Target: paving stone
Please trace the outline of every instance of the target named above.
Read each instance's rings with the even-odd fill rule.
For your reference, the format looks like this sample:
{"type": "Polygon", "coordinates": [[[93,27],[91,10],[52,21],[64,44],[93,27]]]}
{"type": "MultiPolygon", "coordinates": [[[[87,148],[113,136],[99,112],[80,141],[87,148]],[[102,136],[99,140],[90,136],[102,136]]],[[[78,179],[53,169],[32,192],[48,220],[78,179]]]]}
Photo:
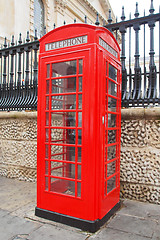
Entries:
{"type": "Polygon", "coordinates": [[[125,215],[116,215],[107,226],[113,229],[115,229],[126,232],[139,235],[145,237],[149,237],[151,238],[156,227],[157,223],[154,221],[147,219],[141,219],[136,217],[125,215]]]}
{"type": "Polygon", "coordinates": [[[119,230],[108,228],[103,228],[101,231],[88,238],[88,240],[148,240],[152,238],[148,238],[134,234],[125,232],[119,230]]]}
{"type": "Polygon", "coordinates": [[[156,228],[153,234],[152,240],[160,240],[160,220],[157,224],[156,228]]]}
{"type": "Polygon", "coordinates": [[[160,205],[155,204],[151,204],[135,201],[128,200],[124,200],[123,205],[125,206],[116,214],[122,214],[136,216],[147,218],[155,220],[160,220],[160,205]]]}
{"type": "Polygon", "coordinates": [[[0,219],[0,240],[8,240],[12,239],[18,235],[25,234],[29,234],[34,230],[35,230],[41,226],[41,224],[25,220],[25,219],[14,216],[12,216],[8,214],[9,215],[6,215],[1,218],[0,219]]]}
{"type": "Polygon", "coordinates": [[[45,240],[43,239],[50,240],[54,240],[52,239],[59,240],[85,240],[87,237],[87,233],[82,232],[75,229],[72,231],[67,230],[62,228],[58,228],[52,225],[44,225],[38,229],[30,234],[29,237],[30,240],[45,240]]]}

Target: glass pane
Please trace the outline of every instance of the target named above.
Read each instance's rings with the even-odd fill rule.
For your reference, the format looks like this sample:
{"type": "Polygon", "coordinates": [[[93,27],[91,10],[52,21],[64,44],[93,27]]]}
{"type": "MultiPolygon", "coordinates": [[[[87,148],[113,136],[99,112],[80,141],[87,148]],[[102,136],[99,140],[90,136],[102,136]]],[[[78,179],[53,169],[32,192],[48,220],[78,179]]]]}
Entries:
{"type": "Polygon", "coordinates": [[[75,144],[75,138],[76,136],[75,129],[51,129],[51,142],[53,142],[59,144],[75,144]]]}
{"type": "Polygon", "coordinates": [[[58,160],[62,160],[75,162],[75,147],[61,146],[59,146],[51,145],[51,159],[58,160]]]}
{"type": "Polygon", "coordinates": [[[77,61],[75,60],[71,61],[69,61],[57,63],[52,64],[52,77],[59,77],[69,75],[75,75],[77,71],[77,61]]]}
{"type": "Polygon", "coordinates": [[[114,80],[117,81],[117,69],[110,64],[109,65],[109,77],[114,80]]]}
{"type": "Polygon", "coordinates": [[[83,60],[81,58],[79,61],[79,74],[82,74],[83,72],[83,60]]]}
{"type": "Polygon", "coordinates": [[[68,109],[76,109],[76,95],[61,95],[57,96],[52,96],[52,104],[51,108],[52,110],[63,109],[63,110],[68,109]]]}
{"type": "Polygon", "coordinates": [[[81,147],[78,147],[78,162],[81,162],[81,147]]]}
{"type": "Polygon", "coordinates": [[[83,91],[82,90],[82,77],[79,77],[79,92],[83,91]]]}
{"type": "Polygon", "coordinates": [[[82,130],[78,130],[78,144],[81,145],[82,143],[82,130]]]}
{"type": "MultiPolygon", "coordinates": [[[[113,96],[117,96],[117,85],[111,81],[109,81],[108,86],[108,94],[113,96]]],[[[107,88],[106,91],[107,93],[107,88]]]]}
{"type": "Polygon", "coordinates": [[[49,129],[46,129],[45,140],[47,143],[49,140],[49,129]]]}
{"type": "Polygon", "coordinates": [[[116,105],[117,107],[117,100],[113,98],[109,97],[108,98],[108,111],[116,112],[117,110],[116,105]]]}
{"type": "Polygon", "coordinates": [[[81,165],[76,166],[78,167],[78,179],[81,180],[81,165]]]}
{"type": "Polygon", "coordinates": [[[47,72],[46,77],[49,78],[50,76],[50,64],[47,64],[47,72]]]}
{"type": "Polygon", "coordinates": [[[110,160],[116,158],[116,145],[112,146],[109,146],[108,149],[108,156],[107,160],[110,160]]]}
{"type": "Polygon", "coordinates": [[[46,99],[46,110],[49,110],[49,96],[47,96],[46,99]]]}
{"type": "Polygon", "coordinates": [[[82,112],[78,112],[78,127],[82,127],[82,112]]]}
{"type": "Polygon", "coordinates": [[[114,176],[114,177],[108,180],[107,183],[107,194],[113,190],[116,186],[116,176],[114,176]]]}
{"type": "Polygon", "coordinates": [[[116,141],[116,130],[108,130],[108,144],[115,143],[116,141]]]}
{"type": "Polygon", "coordinates": [[[74,112],[60,112],[56,113],[51,113],[51,126],[66,127],[75,127],[76,125],[76,113],[74,112]]]}
{"type": "MultiPolygon", "coordinates": [[[[108,125],[109,129],[111,127],[116,127],[116,119],[117,115],[115,114],[108,114],[108,125]]],[[[107,115],[106,116],[107,118],[107,115]]],[[[106,127],[107,127],[107,126],[106,125],[106,127]]]]}
{"type": "Polygon", "coordinates": [[[48,177],[45,177],[45,190],[48,191],[48,177]]]}
{"type": "Polygon", "coordinates": [[[51,178],[51,187],[50,191],[51,191],[64,194],[71,195],[75,196],[75,182],[73,181],[71,181],[63,179],[51,178]]]}
{"type": "Polygon", "coordinates": [[[49,80],[47,80],[46,83],[46,94],[49,94],[49,80]]]}
{"type": "Polygon", "coordinates": [[[76,92],[76,77],[71,77],[73,78],[58,79],[52,80],[52,91],[53,95],[55,93],[61,93],[72,92],[76,92]]]}
{"type": "Polygon", "coordinates": [[[77,182],[77,196],[80,197],[81,197],[81,183],[79,182],[77,182]]]}
{"type": "Polygon", "coordinates": [[[49,114],[50,113],[46,112],[46,126],[49,126],[49,114]]]}
{"type": "Polygon", "coordinates": [[[67,163],[57,162],[53,162],[52,160],[51,165],[51,175],[53,176],[64,177],[71,178],[75,178],[75,165],[73,164],[67,163]]]}
{"type": "Polygon", "coordinates": [[[104,196],[106,196],[106,190],[107,186],[106,188],[107,183],[105,181],[104,186],[104,196]]]}
{"type": "Polygon", "coordinates": [[[45,158],[48,159],[49,155],[49,146],[47,145],[45,145],[45,158]]]}
{"type": "Polygon", "coordinates": [[[45,161],[45,174],[48,175],[49,174],[48,170],[49,172],[49,165],[48,161],[45,161]]]}
{"type": "Polygon", "coordinates": [[[82,94],[79,94],[78,97],[78,108],[81,109],[82,109],[82,94]]]}
{"type": "Polygon", "coordinates": [[[107,177],[108,177],[115,173],[116,171],[116,161],[114,161],[107,164],[107,177]]]}

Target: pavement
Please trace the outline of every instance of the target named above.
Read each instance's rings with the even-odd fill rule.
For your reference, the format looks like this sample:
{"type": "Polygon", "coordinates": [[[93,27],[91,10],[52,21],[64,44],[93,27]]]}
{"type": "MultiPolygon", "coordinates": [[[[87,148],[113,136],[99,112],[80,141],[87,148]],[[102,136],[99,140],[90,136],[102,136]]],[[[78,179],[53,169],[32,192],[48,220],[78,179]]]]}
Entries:
{"type": "Polygon", "coordinates": [[[160,240],[160,205],[128,200],[123,200],[122,208],[98,231],[94,234],[82,231],[76,228],[71,227],[58,223],[40,218],[35,216],[34,212],[36,204],[36,185],[35,183],[20,181],[13,179],[9,179],[4,177],[0,177],[0,240],[150,240],[148,239],[156,240],[160,240]]]}

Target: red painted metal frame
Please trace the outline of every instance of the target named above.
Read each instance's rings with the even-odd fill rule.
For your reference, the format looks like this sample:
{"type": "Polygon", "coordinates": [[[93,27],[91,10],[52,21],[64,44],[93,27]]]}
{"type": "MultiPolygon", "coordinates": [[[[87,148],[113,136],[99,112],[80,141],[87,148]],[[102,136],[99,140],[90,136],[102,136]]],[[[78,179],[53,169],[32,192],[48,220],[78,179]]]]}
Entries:
{"type": "MultiPolygon", "coordinates": [[[[40,41],[39,70],[38,108],[38,115],[37,122],[38,126],[37,145],[37,207],[46,210],[86,220],[92,220],[101,219],[119,202],[120,180],[120,119],[120,107],[121,103],[120,99],[121,91],[121,72],[119,47],[115,39],[109,31],[101,27],[97,27],[84,24],[73,24],[61,27],[52,31],[43,37],[40,41]],[[75,173],[75,182],[81,182],[81,197],[77,196],[77,189],[74,196],[57,193],[45,189],[45,177],[51,178],[50,170],[46,176],[45,171],[45,161],[51,162],[51,154],[49,150],[49,159],[45,159],[45,144],[49,146],[52,145],[50,133],[48,143],[45,142],[45,128],[49,129],[49,134],[52,129],[58,129],[58,127],[46,126],[46,113],[49,113],[49,121],[51,125],[51,112],[68,112],[75,112],[78,117],[78,112],[82,112],[82,128],[77,126],[73,127],[68,127],[68,129],[75,129],[78,133],[78,129],[82,129],[82,145],[80,145],[82,148],[81,171],[81,179],[77,179],[77,169],[75,173]],[[46,80],[50,80],[50,90],[51,88],[51,77],[46,79],[47,64],[68,61],[79,59],[83,59],[83,78],[82,101],[82,110],[78,109],[70,110],[51,110],[51,97],[57,94],[46,94],[46,80]],[[116,142],[109,145],[105,143],[105,131],[111,130],[102,123],[102,117],[109,112],[105,111],[106,105],[106,97],[110,96],[106,92],[106,79],[109,80],[108,71],[106,68],[106,62],[112,64],[118,71],[117,83],[118,88],[117,95],[117,112],[111,113],[117,115],[116,125],[116,129],[118,133],[116,137],[116,142]],[[53,50],[45,52],[45,44],[47,43],[59,41],[85,35],[88,37],[88,43],[80,45],[53,50]],[[116,158],[105,163],[105,148],[115,144],[117,147],[116,154],[116,158]],[[105,164],[116,160],[116,172],[105,180],[104,172],[105,164]],[[118,52],[118,59],[99,45],[99,36],[113,48],[118,52]],[[116,187],[109,193],[105,195],[104,188],[105,182],[116,175],[116,187]],[[49,104],[49,110],[46,110],[46,96],[50,97],[49,104]]],[[[80,165],[76,156],[75,166],[80,165]]],[[[57,144],[57,146],[68,146],[68,144],[57,144]]],[[[66,180],[74,181],[73,179],[65,177],[66,180]]],[[[63,164],[70,163],[64,159],[63,164]]],[[[76,92],[76,100],[78,100],[78,92],[76,92]]],[[[72,93],[65,93],[64,95],[69,95],[72,93]]],[[[65,126],[60,129],[67,129],[65,126]]],[[[78,146],[78,142],[73,146],[78,146]]],[[[74,77],[78,77],[77,73],[74,77]]],[[[50,182],[48,186],[50,190],[50,182]]],[[[62,188],[66,187],[63,184],[62,188]]]]}

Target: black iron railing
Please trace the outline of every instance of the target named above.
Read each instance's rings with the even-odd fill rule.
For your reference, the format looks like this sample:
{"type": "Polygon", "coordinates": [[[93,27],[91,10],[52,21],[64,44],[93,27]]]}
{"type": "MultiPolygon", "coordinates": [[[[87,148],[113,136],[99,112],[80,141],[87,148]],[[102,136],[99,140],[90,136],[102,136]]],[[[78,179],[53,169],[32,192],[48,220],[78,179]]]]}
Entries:
{"type": "Polygon", "coordinates": [[[122,107],[145,107],[153,105],[159,105],[160,103],[160,13],[154,14],[153,0],[151,0],[150,15],[146,16],[144,12],[144,17],[139,17],[138,4],[136,2],[135,18],[125,21],[125,17],[124,8],[122,10],[121,22],[111,24],[112,20],[111,15],[109,16],[110,22],[105,27],[115,34],[117,38],[119,32],[121,36],[121,52],[122,74],[122,107]],[[155,63],[155,51],[154,46],[155,38],[154,40],[155,35],[154,31],[156,22],[159,24],[156,29],[159,33],[156,32],[156,46],[159,45],[159,50],[157,53],[157,63],[155,63]],[[129,42],[128,46],[129,58],[127,62],[126,55],[126,41],[129,42]],[[141,57],[140,52],[140,41],[143,45],[143,51],[141,51],[144,57],[141,57]],[[147,56],[146,52],[147,44],[149,44],[150,48],[147,56]],[[133,53],[132,47],[134,47],[135,52],[133,53]],[[146,35],[147,27],[149,31],[146,35]],[[147,58],[149,58],[149,62],[147,64],[147,58]],[[132,54],[135,58],[133,60],[132,54]],[[131,31],[135,33],[131,34],[131,31]],[[132,40],[134,36],[135,40],[132,40]]]}
{"type": "Polygon", "coordinates": [[[30,41],[29,32],[27,32],[27,37],[24,43],[23,43],[21,38],[21,34],[20,34],[18,43],[15,44],[13,36],[12,38],[11,45],[7,46],[6,38],[2,49],[0,49],[0,110],[3,111],[8,110],[6,111],[17,110],[25,110],[29,109],[32,110],[36,110],[37,106],[37,94],[38,72],[38,63],[37,58],[39,46],[39,40],[38,42],[36,31],[35,32],[35,36],[33,41],[30,41]]]}
{"type": "MultiPolygon", "coordinates": [[[[104,23],[104,27],[105,27],[115,34],[115,35],[121,42],[121,52],[122,74],[122,107],[145,107],[153,105],[160,105],[160,13],[154,14],[153,0],[151,0],[150,15],[142,17],[139,17],[138,4],[136,4],[135,18],[125,21],[124,7],[122,10],[121,22],[112,23],[111,10],[109,13],[108,24],[104,23]],[[155,35],[154,31],[156,22],[159,24],[156,33],[156,45],[159,44],[159,50],[157,54],[157,64],[155,61],[154,37],[155,35]],[[140,32],[143,32],[143,56],[140,56],[139,46],[140,44],[140,32]],[[128,62],[126,56],[126,41],[129,41],[129,57],[128,62]],[[147,46],[146,36],[149,40],[150,49],[147,56],[146,50],[147,46]],[[132,57],[132,44],[135,45],[135,52],[133,53],[134,57],[132,57]],[[133,35],[132,32],[134,32],[135,40],[134,44],[132,39],[133,35]],[[150,31],[146,34],[146,29],[150,31]],[[147,58],[150,61],[147,63],[147,58]],[[143,62],[141,65],[141,58],[143,62]]],[[[0,111],[25,110],[37,110],[37,95],[38,73],[38,63],[37,58],[39,47],[36,30],[34,40],[30,40],[28,31],[26,40],[22,44],[21,33],[20,35],[18,43],[15,44],[13,36],[10,46],[7,45],[6,38],[3,46],[0,50],[0,111]]],[[[95,24],[99,25],[98,13],[95,24]]],[[[87,17],[85,17],[85,23],[87,23],[87,17]]],[[[46,32],[46,27],[44,30],[44,35],[46,32]]]]}

